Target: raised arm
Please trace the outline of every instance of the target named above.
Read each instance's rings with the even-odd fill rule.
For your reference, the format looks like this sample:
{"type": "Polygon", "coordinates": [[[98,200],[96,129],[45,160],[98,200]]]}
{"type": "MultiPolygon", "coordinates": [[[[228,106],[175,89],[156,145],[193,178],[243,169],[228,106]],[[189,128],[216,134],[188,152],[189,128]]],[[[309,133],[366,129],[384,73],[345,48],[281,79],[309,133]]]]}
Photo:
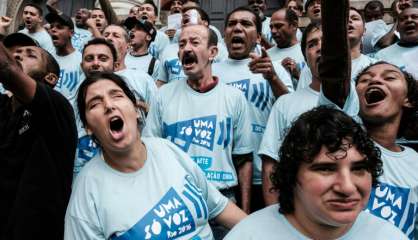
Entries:
{"type": "Polygon", "coordinates": [[[321,0],[322,30],[323,33],[322,42],[321,56],[319,64],[319,76],[321,80],[323,94],[330,100],[336,104],[342,109],[349,93],[351,77],[351,61],[349,43],[347,35],[347,27],[349,12],[349,0],[321,0]]]}
{"type": "Polygon", "coordinates": [[[109,24],[120,24],[121,22],[116,13],[111,5],[109,0],[99,0],[99,1],[101,8],[102,9],[109,24]]]}

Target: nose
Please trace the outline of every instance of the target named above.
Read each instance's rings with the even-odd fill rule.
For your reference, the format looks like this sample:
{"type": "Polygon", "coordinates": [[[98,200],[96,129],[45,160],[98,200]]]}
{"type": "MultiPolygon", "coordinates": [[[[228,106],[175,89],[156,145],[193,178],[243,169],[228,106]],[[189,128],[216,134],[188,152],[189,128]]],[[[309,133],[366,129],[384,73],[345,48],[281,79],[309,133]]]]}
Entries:
{"type": "Polygon", "coordinates": [[[24,60],[22,58],[21,51],[17,50],[14,54],[13,52],[13,58],[14,56],[15,60],[20,61],[24,60]]]}
{"type": "Polygon", "coordinates": [[[103,102],[105,110],[105,114],[109,114],[113,112],[115,110],[115,106],[114,105],[112,100],[111,102],[111,99],[107,97],[106,96],[103,100],[103,102]]]}
{"type": "Polygon", "coordinates": [[[349,169],[343,169],[338,172],[336,176],[336,181],[334,185],[334,191],[341,195],[348,196],[352,195],[356,190],[357,189],[352,175],[349,169]]]}

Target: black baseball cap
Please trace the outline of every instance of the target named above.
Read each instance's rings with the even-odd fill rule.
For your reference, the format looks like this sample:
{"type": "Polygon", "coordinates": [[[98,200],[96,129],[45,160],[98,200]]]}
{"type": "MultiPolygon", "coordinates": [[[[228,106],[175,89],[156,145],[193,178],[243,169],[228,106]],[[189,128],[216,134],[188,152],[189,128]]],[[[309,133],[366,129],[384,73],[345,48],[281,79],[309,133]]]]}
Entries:
{"type": "Polygon", "coordinates": [[[67,26],[71,29],[73,30],[74,28],[74,24],[71,18],[68,16],[64,14],[58,14],[53,12],[49,12],[45,17],[46,21],[49,23],[58,22],[62,24],[63,25],[67,26]]]}
{"type": "Polygon", "coordinates": [[[25,34],[17,32],[18,33],[13,33],[8,35],[4,38],[3,43],[6,48],[10,48],[16,46],[34,46],[39,47],[39,45],[37,41],[25,34]]]}
{"type": "Polygon", "coordinates": [[[130,30],[134,28],[134,27],[138,27],[138,28],[143,30],[151,36],[151,41],[154,41],[157,33],[156,29],[153,26],[150,22],[146,21],[141,21],[139,20],[135,17],[129,17],[125,19],[124,24],[125,27],[130,30]]]}

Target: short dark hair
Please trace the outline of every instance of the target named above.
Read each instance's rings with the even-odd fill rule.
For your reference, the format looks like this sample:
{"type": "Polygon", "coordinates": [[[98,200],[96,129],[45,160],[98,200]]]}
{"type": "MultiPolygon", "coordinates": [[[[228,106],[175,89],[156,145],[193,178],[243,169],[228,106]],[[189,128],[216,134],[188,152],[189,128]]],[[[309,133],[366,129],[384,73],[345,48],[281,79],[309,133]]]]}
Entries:
{"type": "Polygon", "coordinates": [[[243,6],[236,8],[226,15],[224,26],[226,29],[229,19],[233,13],[243,11],[249,12],[254,15],[255,19],[255,23],[257,32],[258,33],[260,34],[262,30],[262,22],[258,14],[253,11],[252,9],[247,6],[243,6]]]}
{"type": "Polygon", "coordinates": [[[110,50],[112,55],[113,61],[116,62],[117,60],[117,52],[113,44],[103,38],[93,38],[93,39],[87,42],[84,46],[82,53],[83,56],[85,51],[85,50],[88,46],[95,45],[103,45],[107,46],[110,50]]]}
{"type": "Polygon", "coordinates": [[[300,0],[286,0],[285,4],[283,5],[287,8],[289,3],[293,1],[295,1],[297,6],[297,9],[301,11],[302,13],[303,11],[303,2],[300,0]]]}
{"type": "Polygon", "coordinates": [[[417,117],[418,109],[418,87],[417,80],[409,73],[403,70],[397,66],[393,64],[383,61],[379,61],[372,64],[365,68],[356,76],[355,80],[356,86],[360,77],[372,67],[378,65],[385,64],[390,65],[398,69],[403,75],[406,81],[407,89],[407,97],[409,102],[412,106],[412,108],[403,108],[403,112],[400,124],[397,135],[399,138],[404,136],[411,124],[418,124],[418,115],[417,117]]]}
{"type": "Polygon", "coordinates": [[[42,82],[45,83],[53,88],[56,86],[45,81],[45,77],[49,74],[51,73],[55,75],[59,78],[60,76],[60,68],[58,63],[51,53],[40,47],[37,47],[42,50],[41,51],[42,57],[44,61],[45,59],[45,67],[43,68],[39,71],[33,72],[30,74],[32,78],[38,82],[42,82]]]}
{"type": "Polygon", "coordinates": [[[28,6],[36,8],[39,14],[39,16],[41,16],[42,18],[43,14],[43,9],[37,4],[32,3],[28,3],[26,4],[25,4],[23,9],[28,6]]]}
{"type": "Polygon", "coordinates": [[[208,14],[203,9],[199,7],[191,6],[192,7],[187,7],[182,9],[182,11],[183,13],[188,11],[194,9],[198,12],[202,20],[207,21],[208,25],[210,25],[210,18],[208,14]]]}
{"type": "Polygon", "coordinates": [[[159,15],[158,14],[158,10],[157,7],[154,2],[153,0],[145,0],[141,5],[145,4],[149,4],[153,6],[155,16],[159,15]]]}
{"type": "Polygon", "coordinates": [[[308,34],[309,34],[315,30],[321,30],[321,25],[320,21],[316,21],[312,22],[307,26],[303,32],[301,40],[301,47],[302,53],[306,62],[307,59],[306,58],[306,47],[308,34]]]}
{"type": "Polygon", "coordinates": [[[109,80],[113,82],[122,89],[122,90],[134,105],[136,107],[136,100],[135,96],[126,83],[122,77],[114,73],[104,72],[98,72],[86,77],[86,78],[81,84],[78,90],[77,97],[77,106],[80,118],[80,119],[85,127],[87,123],[85,112],[86,110],[86,104],[85,100],[87,93],[88,87],[93,84],[99,81],[104,80],[109,80]]]}
{"type": "Polygon", "coordinates": [[[384,12],[384,7],[383,3],[377,0],[372,0],[368,2],[367,2],[365,6],[364,5],[364,10],[369,9],[375,9],[379,8],[382,13],[384,12]]]}
{"type": "Polygon", "coordinates": [[[289,9],[285,9],[286,13],[285,11],[285,20],[291,25],[298,27],[298,23],[299,19],[297,15],[294,11],[289,9]]]}
{"type": "Polygon", "coordinates": [[[359,124],[343,112],[327,106],[320,106],[302,114],[292,125],[282,143],[279,154],[280,161],[276,163],[273,173],[271,177],[275,189],[279,190],[279,201],[280,207],[279,212],[283,214],[290,214],[294,212],[294,197],[297,180],[297,175],[302,163],[311,163],[321,150],[322,147],[326,147],[330,153],[335,153],[341,151],[347,151],[343,146],[343,140],[347,141],[361,153],[367,156],[366,162],[367,166],[367,171],[371,173],[373,186],[377,186],[377,179],[383,172],[382,167],[383,165],[380,156],[380,151],[359,124]]]}
{"type": "Polygon", "coordinates": [[[354,7],[350,7],[349,10],[352,10],[356,12],[360,15],[360,16],[362,20],[364,26],[365,24],[365,20],[364,16],[360,11],[359,9],[358,11],[358,9],[354,7]]]}

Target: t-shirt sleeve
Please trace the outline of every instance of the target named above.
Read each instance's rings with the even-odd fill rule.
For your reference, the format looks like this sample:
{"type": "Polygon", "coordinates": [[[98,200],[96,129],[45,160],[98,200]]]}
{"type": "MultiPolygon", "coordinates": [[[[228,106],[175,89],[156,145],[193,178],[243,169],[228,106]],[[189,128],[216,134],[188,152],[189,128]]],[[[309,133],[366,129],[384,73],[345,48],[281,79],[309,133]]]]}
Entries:
{"type": "Polygon", "coordinates": [[[236,113],[234,121],[233,147],[232,154],[237,155],[247,154],[254,151],[254,147],[252,139],[251,124],[251,120],[250,116],[248,103],[244,95],[240,92],[238,96],[236,107],[236,113]]]}
{"type": "Polygon", "coordinates": [[[155,62],[154,69],[152,75],[152,77],[155,81],[158,80],[159,73],[161,66],[162,68],[160,60],[156,59],[155,62]]]}
{"type": "Polygon", "coordinates": [[[167,67],[166,60],[164,58],[164,50],[163,52],[160,61],[160,66],[158,70],[157,80],[159,80],[167,83],[168,82],[168,78],[167,67]]]}
{"type": "Polygon", "coordinates": [[[324,105],[332,106],[333,107],[344,112],[348,115],[353,118],[357,118],[357,117],[359,113],[359,101],[358,96],[356,92],[354,83],[352,81],[350,84],[350,89],[349,94],[344,105],[342,110],[338,105],[337,105],[327,98],[324,94],[322,90],[322,85],[321,88],[318,103],[319,106],[324,105]]]}
{"type": "Polygon", "coordinates": [[[286,124],[282,113],[279,107],[281,102],[279,98],[274,105],[270,113],[266,127],[260,145],[258,153],[260,155],[265,155],[277,161],[279,160],[278,154],[281,144],[283,135],[285,131],[284,127],[286,124]]]}
{"type": "Polygon", "coordinates": [[[161,94],[157,91],[156,95],[150,104],[150,109],[147,116],[145,128],[143,130],[142,135],[146,137],[163,137],[163,131],[162,127],[163,127],[161,112],[162,105],[161,98],[161,94]]]}

